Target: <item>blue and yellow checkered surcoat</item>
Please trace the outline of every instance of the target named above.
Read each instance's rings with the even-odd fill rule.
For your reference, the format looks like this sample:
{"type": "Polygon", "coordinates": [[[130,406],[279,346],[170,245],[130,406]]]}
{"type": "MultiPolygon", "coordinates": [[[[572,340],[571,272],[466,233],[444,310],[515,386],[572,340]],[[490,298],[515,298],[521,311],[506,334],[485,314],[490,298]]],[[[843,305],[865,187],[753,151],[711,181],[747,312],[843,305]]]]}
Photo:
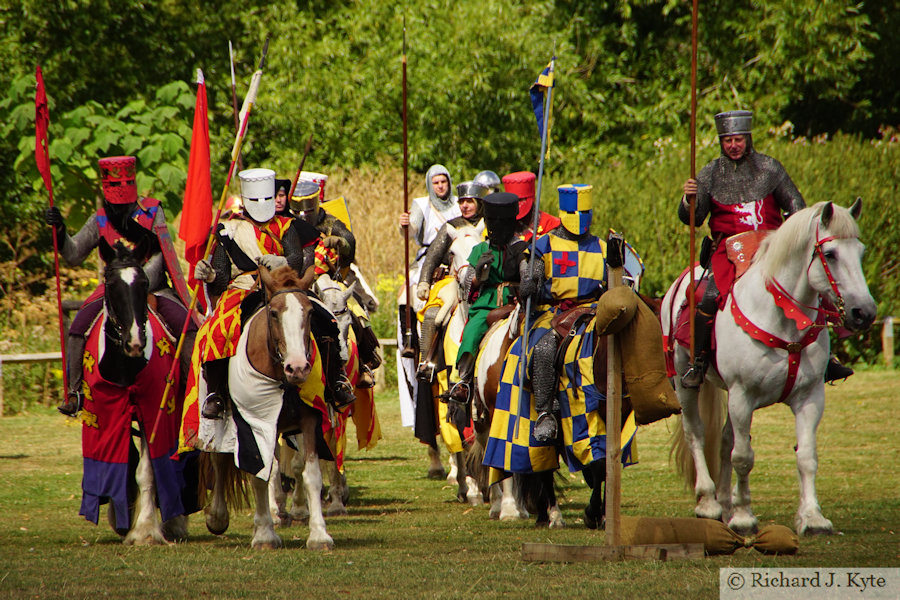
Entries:
{"type": "MultiPolygon", "coordinates": [[[[558,450],[553,442],[542,443],[533,438],[533,429],[537,416],[531,397],[530,381],[520,386],[520,363],[523,353],[521,336],[512,346],[504,363],[484,461],[485,465],[493,467],[492,482],[500,478],[503,472],[532,473],[558,468],[558,450]]],[[[550,234],[537,239],[535,259],[544,261],[545,283],[538,295],[539,306],[534,317],[534,326],[529,333],[525,354],[530,358],[533,347],[549,329],[551,319],[563,308],[589,302],[600,296],[605,275],[604,243],[593,235],[581,240],[566,240],[550,234]]],[[[600,403],[605,401],[605,390],[594,385],[592,362],[593,335],[591,323],[583,325],[567,351],[564,371],[561,375],[558,392],[563,440],[563,454],[570,471],[577,471],[606,455],[604,414],[600,413],[600,403]]],[[[631,445],[636,429],[632,415],[625,422],[623,429],[623,464],[635,463],[631,445]]]]}

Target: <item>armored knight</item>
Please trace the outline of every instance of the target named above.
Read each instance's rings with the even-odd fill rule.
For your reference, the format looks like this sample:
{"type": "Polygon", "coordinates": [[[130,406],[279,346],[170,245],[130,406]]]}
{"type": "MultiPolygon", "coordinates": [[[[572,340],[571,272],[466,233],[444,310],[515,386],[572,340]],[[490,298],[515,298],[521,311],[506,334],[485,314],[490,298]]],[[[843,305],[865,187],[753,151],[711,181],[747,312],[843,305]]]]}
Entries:
{"type": "Polygon", "coordinates": [[[464,329],[457,359],[457,368],[460,379],[449,392],[450,400],[464,404],[470,399],[475,367],[475,361],[480,343],[488,329],[487,316],[492,309],[510,302],[514,296],[509,283],[517,284],[527,268],[526,252],[528,247],[524,241],[515,239],[516,222],[515,217],[518,211],[518,196],[506,191],[487,195],[484,200],[484,218],[487,230],[488,240],[474,247],[469,258],[469,267],[459,275],[462,296],[470,303],[469,317],[464,329]]]}
{"type": "MultiPolygon", "coordinates": [[[[188,293],[169,237],[163,208],[156,199],[139,197],[136,185],[136,158],[132,156],[120,156],[100,159],[98,163],[102,181],[103,205],[74,236],[68,236],[63,218],[57,207],[48,208],[45,215],[46,223],[54,226],[59,248],[63,258],[70,265],[80,265],[99,244],[104,243],[114,246],[118,242],[132,248],[145,239],[149,240],[151,249],[143,268],[149,280],[149,290],[156,298],[156,310],[171,333],[177,337],[181,332],[189,312],[186,308],[188,293]],[[180,292],[176,293],[170,286],[166,275],[180,292]]],[[[68,384],[67,397],[57,409],[65,415],[74,416],[83,405],[83,358],[87,331],[103,307],[103,283],[85,301],[69,328],[66,343],[66,369],[68,384]]],[[[197,327],[191,321],[185,337],[184,348],[192,348],[197,327]]],[[[183,375],[188,374],[190,351],[181,354],[183,375]]]]}
{"type": "Polygon", "coordinates": [[[605,262],[600,240],[589,232],[593,215],[592,204],[592,186],[581,184],[558,186],[560,225],[536,240],[533,265],[528,277],[522,279],[520,298],[532,297],[535,304],[534,326],[529,334],[529,346],[533,348],[528,369],[532,386],[537,419],[534,430],[535,439],[545,442],[556,438],[558,431],[557,422],[558,404],[556,396],[558,374],[555,366],[560,337],[550,324],[553,317],[579,305],[591,302],[599,298],[606,288],[605,262]]]}
{"type": "Polygon", "coordinates": [[[703,297],[696,307],[695,328],[695,360],[682,378],[682,384],[689,388],[699,388],[709,362],[712,328],[716,311],[724,306],[725,294],[730,289],[735,277],[735,268],[726,255],[724,240],[732,235],[752,230],[776,230],[786,217],[805,207],[804,199],[780,162],[773,158],[755,151],[752,142],[752,113],[743,109],[716,114],[715,122],[720,144],[721,156],[707,164],[699,173],[696,180],[688,179],[683,186],[684,194],[679,204],[678,214],[683,223],[690,224],[688,196],[696,193],[695,226],[700,226],[708,215],[711,234],[711,271],[703,297]]]}
{"type": "Polygon", "coordinates": [[[420,361],[417,371],[417,378],[424,381],[431,381],[435,367],[432,356],[433,344],[436,333],[435,328],[435,318],[442,305],[436,294],[437,285],[454,285],[455,277],[453,273],[447,273],[445,268],[451,264],[452,258],[450,251],[452,241],[447,225],[457,228],[467,226],[476,226],[482,219],[482,201],[488,193],[488,188],[474,181],[461,183],[457,187],[458,202],[462,216],[451,219],[440,230],[426,252],[423,262],[420,280],[416,288],[417,298],[427,302],[420,312],[423,316],[420,343],[420,361]],[[440,277],[435,278],[435,273],[443,273],[440,277]]]}
{"type": "MultiPolygon", "coordinates": [[[[216,231],[218,242],[212,257],[199,261],[195,269],[196,277],[208,283],[210,295],[218,298],[212,316],[202,325],[198,334],[195,355],[199,358],[208,393],[201,414],[204,418],[215,419],[222,418],[226,406],[228,371],[228,361],[235,353],[240,335],[241,314],[243,310],[251,310],[260,304],[261,297],[250,297],[255,286],[257,264],[272,269],[288,264],[302,275],[310,265],[304,264],[302,246],[298,235],[291,227],[293,219],[275,215],[275,174],[273,170],[256,168],[239,172],[244,213],[218,225],[216,231]]],[[[333,387],[326,387],[326,395],[333,404],[343,405],[353,401],[352,388],[339,386],[339,381],[330,378],[329,383],[338,383],[333,387]]],[[[195,379],[189,385],[198,384],[195,379]]]]}

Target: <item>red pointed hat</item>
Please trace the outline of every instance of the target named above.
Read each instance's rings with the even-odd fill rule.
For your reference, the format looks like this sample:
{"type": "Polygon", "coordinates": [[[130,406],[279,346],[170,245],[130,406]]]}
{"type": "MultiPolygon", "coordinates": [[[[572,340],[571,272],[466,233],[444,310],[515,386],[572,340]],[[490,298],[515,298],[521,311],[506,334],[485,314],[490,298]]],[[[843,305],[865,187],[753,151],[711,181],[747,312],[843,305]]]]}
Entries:
{"type": "Polygon", "coordinates": [[[138,198],[136,183],[136,158],[132,156],[119,156],[99,159],[98,164],[101,176],[103,192],[106,201],[112,204],[126,204],[136,202],[138,198]]]}
{"type": "Polygon", "coordinates": [[[535,187],[536,175],[528,171],[521,171],[508,174],[502,178],[504,189],[507,192],[516,194],[519,198],[519,211],[516,219],[522,219],[529,215],[533,206],[535,195],[535,187]]]}

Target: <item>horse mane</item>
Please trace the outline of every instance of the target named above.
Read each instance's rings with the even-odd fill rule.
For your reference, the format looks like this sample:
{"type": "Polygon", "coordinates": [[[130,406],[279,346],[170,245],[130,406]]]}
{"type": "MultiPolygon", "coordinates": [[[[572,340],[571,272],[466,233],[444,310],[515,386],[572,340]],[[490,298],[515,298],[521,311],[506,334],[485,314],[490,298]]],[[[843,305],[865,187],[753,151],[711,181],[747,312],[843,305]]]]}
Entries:
{"type": "MultiPolygon", "coordinates": [[[[760,264],[766,280],[770,280],[780,267],[796,256],[809,254],[812,246],[815,242],[816,226],[820,219],[824,208],[827,202],[819,202],[793,214],[776,230],[765,238],[752,262],[760,264]]],[[[828,234],[838,238],[851,238],[859,236],[859,227],[847,208],[833,204],[833,215],[827,228],[828,234]]],[[[825,231],[819,231],[819,238],[826,237],[825,231]]]]}
{"type": "Polygon", "coordinates": [[[299,288],[308,289],[308,284],[305,285],[305,279],[298,275],[295,269],[286,265],[271,271],[270,274],[275,289],[299,288]]]}

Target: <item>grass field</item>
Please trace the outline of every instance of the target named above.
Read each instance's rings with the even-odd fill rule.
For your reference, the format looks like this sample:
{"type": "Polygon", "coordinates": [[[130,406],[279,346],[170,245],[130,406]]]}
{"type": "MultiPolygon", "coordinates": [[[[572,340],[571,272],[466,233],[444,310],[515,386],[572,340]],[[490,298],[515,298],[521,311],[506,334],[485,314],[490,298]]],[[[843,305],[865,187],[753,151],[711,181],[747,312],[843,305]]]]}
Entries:
{"type": "MultiPolygon", "coordinates": [[[[233,516],[228,533],[219,537],[208,534],[200,516],[192,517],[190,541],[166,547],[125,547],[103,519],[98,527],[79,518],[81,465],[80,427],[42,406],[28,414],[0,419],[0,597],[5,598],[424,598],[471,598],[475,596],[523,598],[717,598],[719,567],[900,567],[900,448],[894,419],[900,407],[899,373],[869,370],[827,390],[827,407],[819,432],[819,500],[839,534],[802,540],[798,556],[768,557],[746,548],[729,555],[687,562],[638,561],[553,564],[523,562],[520,557],[522,542],[603,545],[604,533],[586,529],[579,518],[590,492],[579,476],[565,474],[562,507],[568,528],[559,530],[534,529],[532,520],[501,523],[489,520],[486,507],[468,507],[455,501],[455,489],[443,482],[426,479],[426,451],[400,423],[396,395],[383,392],[376,398],[385,438],[373,451],[349,451],[347,473],[351,491],[348,516],[327,520],[336,549],[319,554],[305,549],[306,527],[281,529],[286,548],[272,552],[252,552],[249,510],[233,516]]],[[[755,511],[762,525],[776,523],[791,526],[798,501],[793,422],[789,409],[780,405],[759,412],[752,428],[756,465],[751,477],[755,511]]],[[[694,503],[668,462],[668,438],[675,419],[642,428],[638,435],[639,464],[623,473],[623,514],[646,516],[691,516],[694,503]]]]}

